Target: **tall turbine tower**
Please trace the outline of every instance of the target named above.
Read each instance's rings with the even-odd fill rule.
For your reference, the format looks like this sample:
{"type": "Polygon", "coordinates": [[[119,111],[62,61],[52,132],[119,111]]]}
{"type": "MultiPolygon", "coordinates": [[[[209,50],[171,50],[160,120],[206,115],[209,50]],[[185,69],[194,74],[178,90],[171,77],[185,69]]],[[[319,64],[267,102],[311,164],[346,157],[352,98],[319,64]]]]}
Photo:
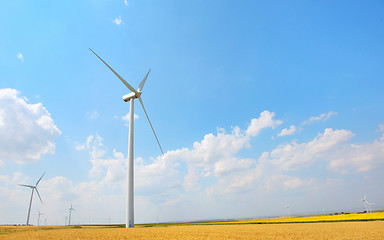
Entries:
{"type": "Polygon", "coordinates": [[[27,225],[28,226],[29,225],[29,221],[31,208],[33,196],[34,190],[36,190],[36,194],[37,192],[39,198],[42,204],[42,200],[38,191],[37,186],[44,175],[46,173],[43,173],[43,174],[39,179],[33,187],[33,185],[29,185],[19,184],[18,185],[31,188],[32,190],[30,201],[28,213],[26,226],[27,225]]]}
{"type": "Polygon", "coordinates": [[[134,228],[134,160],[133,148],[134,138],[134,99],[138,98],[153,132],[162,153],[164,154],[159,141],[146,111],[143,102],[141,98],[142,90],[149,74],[150,69],[144,78],[139,85],[138,89],[136,90],[128,83],[117,73],[102,59],[91,49],[90,49],[115,75],[119,78],[128,89],[132,92],[123,96],[123,100],[126,102],[130,102],[129,130],[128,151],[128,163],[127,186],[127,201],[126,224],[126,228],[134,228]]]}
{"type": "Polygon", "coordinates": [[[72,203],[70,203],[69,214],[69,221],[68,225],[71,225],[71,212],[75,210],[72,206],[72,203]]]}

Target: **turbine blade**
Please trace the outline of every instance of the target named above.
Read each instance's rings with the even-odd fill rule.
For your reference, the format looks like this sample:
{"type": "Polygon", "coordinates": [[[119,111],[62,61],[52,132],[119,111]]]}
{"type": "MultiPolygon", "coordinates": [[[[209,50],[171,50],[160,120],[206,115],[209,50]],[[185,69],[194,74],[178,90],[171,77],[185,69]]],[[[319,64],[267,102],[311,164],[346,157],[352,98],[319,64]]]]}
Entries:
{"type": "Polygon", "coordinates": [[[21,184],[18,184],[18,185],[31,188],[34,188],[34,186],[21,184]]]}
{"type": "Polygon", "coordinates": [[[89,48],[106,66],[119,78],[128,89],[137,94],[137,91],[128,83],[116,72],[100,57],[91,49],[89,48]]]}
{"type": "Polygon", "coordinates": [[[161,146],[156,134],[149,118],[146,111],[142,100],[140,96],[139,98],[138,98],[142,106],[146,116],[151,127],[155,137],[162,153],[163,156],[164,154],[164,153],[161,146]]]}
{"type": "Polygon", "coordinates": [[[35,188],[38,196],[42,204],[43,204],[43,202],[37,188],[35,188]]]}
{"type": "Polygon", "coordinates": [[[142,91],[143,88],[149,74],[151,70],[150,68],[148,72],[140,84],[138,88],[138,91],[142,91]]]}
{"type": "Polygon", "coordinates": [[[37,182],[35,186],[37,186],[42,178],[45,174],[45,171],[43,174],[37,182]]]}

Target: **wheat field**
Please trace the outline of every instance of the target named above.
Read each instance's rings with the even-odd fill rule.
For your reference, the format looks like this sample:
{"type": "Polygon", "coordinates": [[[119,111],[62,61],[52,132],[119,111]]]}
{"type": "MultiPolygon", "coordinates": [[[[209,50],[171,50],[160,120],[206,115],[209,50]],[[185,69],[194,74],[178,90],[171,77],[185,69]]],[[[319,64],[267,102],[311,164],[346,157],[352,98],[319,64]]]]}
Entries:
{"type": "Polygon", "coordinates": [[[6,226],[0,227],[1,232],[0,239],[94,239],[195,239],[296,239],[384,239],[384,221],[368,221],[364,222],[343,222],[321,223],[298,223],[276,224],[250,224],[228,225],[202,225],[180,226],[154,227],[138,227],[133,229],[92,227],[81,226],[69,228],[70,227],[27,227],[23,226],[7,227],[6,226]]]}

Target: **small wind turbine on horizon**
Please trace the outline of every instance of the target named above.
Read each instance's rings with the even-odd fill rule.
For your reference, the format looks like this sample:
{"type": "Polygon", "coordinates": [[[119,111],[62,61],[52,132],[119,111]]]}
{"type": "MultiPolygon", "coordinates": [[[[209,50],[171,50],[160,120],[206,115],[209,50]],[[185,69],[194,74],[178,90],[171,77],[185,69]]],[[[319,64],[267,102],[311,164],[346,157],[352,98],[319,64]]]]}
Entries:
{"type": "Polygon", "coordinates": [[[360,201],[363,201],[365,207],[367,212],[370,213],[371,213],[371,207],[370,206],[374,203],[369,203],[367,200],[366,194],[365,194],[363,199],[360,201]]]}
{"type": "Polygon", "coordinates": [[[36,190],[36,192],[41,202],[42,203],[43,203],[37,188],[37,186],[41,180],[45,173],[43,173],[41,177],[39,179],[34,186],[32,185],[18,184],[18,185],[31,188],[32,190],[30,201],[28,213],[26,226],[27,225],[28,226],[29,225],[29,221],[31,208],[33,196],[34,191],[36,190]]]}
{"type": "Polygon", "coordinates": [[[291,217],[290,204],[290,202],[286,207],[288,211],[288,215],[290,219],[291,217]]]}
{"type": "Polygon", "coordinates": [[[69,214],[69,221],[68,225],[70,226],[71,224],[71,212],[75,210],[72,206],[72,203],[70,203],[69,214]]]}
{"type": "Polygon", "coordinates": [[[38,224],[36,225],[40,226],[40,216],[44,214],[42,213],[38,210],[38,224]]]}
{"type": "Polygon", "coordinates": [[[128,83],[117,73],[101,58],[91,49],[90,49],[110,70],[117,76],[128,89],[132,92],[123,96],[123,100],[126,102],[130,102],[129,130],[128,149],[128,162],[127,185],[127,201],[126,224],[126,228],[134,228],[134,156],[133,152],[134,150],[133,146],[134,142],[134,99],[138,98],[153,132],[156,139],[159,147],[161,151],[162,155],[164,155],[162,148],[152,125],[144,106],[141,96],[143,87],[151,70],[150,69],[144,78],[139,85],[138,90],[135,89],[128,83]]]}

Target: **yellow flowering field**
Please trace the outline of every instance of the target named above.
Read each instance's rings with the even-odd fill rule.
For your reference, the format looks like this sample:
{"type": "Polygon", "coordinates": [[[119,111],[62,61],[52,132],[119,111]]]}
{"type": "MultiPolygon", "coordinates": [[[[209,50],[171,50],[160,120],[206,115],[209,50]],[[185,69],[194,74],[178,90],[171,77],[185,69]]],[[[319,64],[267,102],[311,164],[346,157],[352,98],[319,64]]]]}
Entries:
{"type": "Polygon", "coordinates": [[[350,221],[365,221],[380,220],[384,220],[384,212],[373,212],[375,213],[353,214],[332,215],[310,216],[299,217],[287,218],[280,218],[266,219],[244,220],[224,222],[220,222],[198,223],[201,224],[256,224],[261,223],[259,224],[268,223],[294,223],[317,222],[327,222],[350,221]]]}

